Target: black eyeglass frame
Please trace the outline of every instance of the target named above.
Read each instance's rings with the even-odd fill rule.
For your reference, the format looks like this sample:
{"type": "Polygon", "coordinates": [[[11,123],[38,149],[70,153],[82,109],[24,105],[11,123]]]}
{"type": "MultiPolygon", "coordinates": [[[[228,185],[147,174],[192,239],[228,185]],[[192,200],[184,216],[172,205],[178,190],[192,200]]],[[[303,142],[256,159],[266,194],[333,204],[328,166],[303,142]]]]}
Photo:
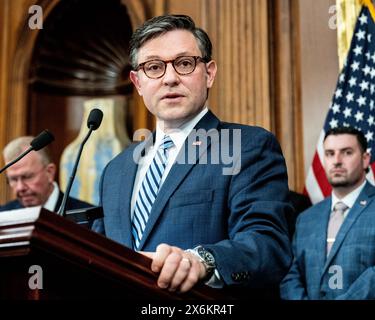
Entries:
{"type": "Polygon", "coordinates": [[[193,73],[195,70],[198,62],[200,62],[207,63],[206,59],[202,57],[198,56],[180,56],[176,58],[171,60],[167,60],[155,59],[149,60],[139,64],[134,70],[134,71],[138,71],[142,69],[146,76],[151,79],[158,79],[164,76],[166,72],[167,66],[168,63],[172,63],[172,65],[177,74],[182,75],[187,75],[193,73]],[[162,74],[160,76],[156,77],[150,77],[147,73],[144,68],[145,64],[149,63],[154,61],[161,62],[164,64],[164,70],[162,74]],[[177,61],[182,59],[184,58],[194,58],[194,67],[191,71],[186,73],[182,73],[176,70],[175,63],[177,61]]]}

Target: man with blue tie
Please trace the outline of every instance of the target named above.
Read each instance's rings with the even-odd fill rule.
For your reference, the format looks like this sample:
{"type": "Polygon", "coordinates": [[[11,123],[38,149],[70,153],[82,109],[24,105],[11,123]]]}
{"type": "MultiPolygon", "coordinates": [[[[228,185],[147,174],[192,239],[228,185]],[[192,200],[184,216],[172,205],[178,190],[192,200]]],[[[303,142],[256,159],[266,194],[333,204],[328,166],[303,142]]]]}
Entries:
{"type": "Polygon", "coordinates": [[[277,287],[292,261],[285,216],[289,211],[287,173],[284,160],[278,143],[272,134],[261,128],[222,122],[207,108],[208,91],[212,87],[217,69],[216,63],[212,58],[212,45],[206,32],[196,26],[190,17],[182,15],[169,15],[152,18],[136,30],[131,39],[130,60],[133,69],[130,73],[130,78],[148,109],[156,118],[156,131],[148,136],[143,142],[132,145],[108,164],[102,175],[100,192],[105,218],[97,221],[93,229],[152,258],[151,270],[159,274],[157,283],[159,287],[170,291],[187,292],[199,281],[213,287],[243,288],[246,294],[258,297],[261,289],[266,295],[277,287]]]}
{"type": "Polygon", "coordinates": [[[324,139],[324,169],[329,182],[332,187],[332,196],[308,209],[298,216],[293,245],[294,260],[289,272],[281,283],[281,298],[286,299],[331,299],[351,299],[375,299],[375,187],[366,180],[366,175],[370,161],[370,156],[367,150],[367,142],[362,132],[350,127],[334,128],[327,132],[324,139]]]}

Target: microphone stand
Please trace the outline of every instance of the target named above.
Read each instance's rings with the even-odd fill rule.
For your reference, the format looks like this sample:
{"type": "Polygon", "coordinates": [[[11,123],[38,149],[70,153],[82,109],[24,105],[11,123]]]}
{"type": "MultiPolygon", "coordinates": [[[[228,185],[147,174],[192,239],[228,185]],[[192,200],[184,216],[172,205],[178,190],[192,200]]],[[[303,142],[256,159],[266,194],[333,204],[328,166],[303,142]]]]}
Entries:
{"type": "Polygon", "coordinates": [[[68,184],[61,204],[59,209],[57,213],[65,218],[66,214],[66,207],[67,201],[76,173],[79,162],[84,145],[87,141],[91,134],[94,129],[94,125],[90,125],[89,131],[80,146],[77,156],[75,164],[73,168],[71,176],[70,176],[68,184]]]}
{"type": "Polygon", "coordinates": [[[30,152],[33,150],[38,151],[46,146],[54,140],[54,135],[47,130],[44,130],[36,137],[30,142],[30,147],[18,156],[18,157],[7,164],[1,169],[0,170],[0,174],[8,168],[20,160],[30,152]]]}
{"type": "Polygon", "coordinates": [[[21,154],[15,159],[10,162],[0,170],[0,174],[1,173],[18,161],[26,155],[33,150],[34,150],[33,147],[31,147],[29,148],[21,154]]]}

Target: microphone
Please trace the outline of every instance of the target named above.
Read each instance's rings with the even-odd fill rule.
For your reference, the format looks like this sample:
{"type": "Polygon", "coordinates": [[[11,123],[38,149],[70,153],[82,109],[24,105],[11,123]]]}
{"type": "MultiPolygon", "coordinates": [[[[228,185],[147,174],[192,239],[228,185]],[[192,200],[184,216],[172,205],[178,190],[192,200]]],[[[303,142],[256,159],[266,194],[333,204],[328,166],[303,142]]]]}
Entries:
{"type": "Polygon", "coordinates": [[[30,147],[25,151],[18,156],[18,157],[7,164],[0,170],[0,174],[1,173],[14,164],[20,160],[30,152],[33,151],[31,150],[37,151],[43,148],[49,144],[53,141],[54,141],[54,137],[52,133],[47,130],[44,130],[36,137],[30,142],[30,147]]]}
{"type": "Polygon", "coordinates": [[[78,165],[84,145],[87,141],[93,131],[99,128],[103,117],[103,112],[97,108],[91,110],[87,121],[87,125],[89,129],[89,131],[84,139],[81,144],[78,152],[74,167],[73,168],[62,202],[59,209],[57,213],[65,218],[66,215],[66,210],[67,200],[69,196],[70,192],[76,173],[78,165]]]}

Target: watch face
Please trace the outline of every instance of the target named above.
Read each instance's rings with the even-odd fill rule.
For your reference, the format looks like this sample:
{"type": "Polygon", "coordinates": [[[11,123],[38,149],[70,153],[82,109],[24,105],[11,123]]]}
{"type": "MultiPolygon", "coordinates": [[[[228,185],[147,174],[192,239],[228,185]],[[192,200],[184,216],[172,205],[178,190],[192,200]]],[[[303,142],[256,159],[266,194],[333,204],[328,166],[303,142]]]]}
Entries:
{"type": "Polygon", "coordinates": [[[215,260],[213,255],[208,251],[202,247],[199,247],[198,250],[199,255],[200,255],[207,265],[208,267],[215,268],[215,260]]]}

